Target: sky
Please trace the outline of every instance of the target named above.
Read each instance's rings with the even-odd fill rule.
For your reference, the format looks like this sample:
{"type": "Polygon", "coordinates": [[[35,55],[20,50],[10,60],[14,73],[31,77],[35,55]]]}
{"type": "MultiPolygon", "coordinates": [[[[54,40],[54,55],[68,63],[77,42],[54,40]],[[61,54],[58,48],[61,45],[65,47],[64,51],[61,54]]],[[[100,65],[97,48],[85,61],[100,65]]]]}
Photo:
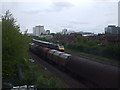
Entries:
{"type": "Polygon", "coordinates": [[[16,17],[17,22],[20,26],[21,32],[24,32],[27,28],[28,30],[28,32],[31,33],[33,32],[33,27],[37,25],[43,25],[45,28],[45,30],[49,30],[52,32],[58,32],[63,31],[61,30],[65,28],[69,31],[74,31],[78,32],[80,31],[87,32],[100,33],[104,33],[104,28],[108,26],[109,25],[118,25],[118,1],[120,0],[25,0],[5,0],[3,1],[4,0],[0,1],[0,15],[4,15],[4,14],[8,9],[13,15],[15,19],[16,17]]]}

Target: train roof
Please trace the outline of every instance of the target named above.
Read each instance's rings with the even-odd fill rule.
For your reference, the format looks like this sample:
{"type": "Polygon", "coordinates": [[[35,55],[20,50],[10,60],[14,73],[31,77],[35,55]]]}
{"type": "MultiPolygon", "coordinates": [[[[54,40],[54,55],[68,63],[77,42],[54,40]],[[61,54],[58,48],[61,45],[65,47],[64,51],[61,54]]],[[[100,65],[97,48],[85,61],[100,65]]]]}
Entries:
{"type": "Polygon", "coordinates": [[[65,53],[63,52],[57,51],[53,54],[55,55],[59,55],[65,53]]]}
{"type": "MultiPolygon", "coordinates": [[[[59,45],[51,42],[48,42],[39,40],[33,39],[33,41],[35,41],[39,43],[51,44],[57,46],[55,45],[59,45]]],[[[61,46],[63,44],[58,44],[61,46]]]]}
{"type": "Polygon", "coordinates": [[[51,49],[53,50],[49,50],[48,53],[52,53],[51,54],[57,51],[58,50],[51,49]]]}
{"type": "Polygon", "coordinates": [[[64,53],[60,55],[61,58],[65,58],[65,59],[71,56],[71,54],[64,53]]]}
{"type": "Polygon", "coordinates": [[[40,43],[44,43],[48,44],[49,42],[39,40],[33,39],[33,41],[40,42],[40,43]]]}

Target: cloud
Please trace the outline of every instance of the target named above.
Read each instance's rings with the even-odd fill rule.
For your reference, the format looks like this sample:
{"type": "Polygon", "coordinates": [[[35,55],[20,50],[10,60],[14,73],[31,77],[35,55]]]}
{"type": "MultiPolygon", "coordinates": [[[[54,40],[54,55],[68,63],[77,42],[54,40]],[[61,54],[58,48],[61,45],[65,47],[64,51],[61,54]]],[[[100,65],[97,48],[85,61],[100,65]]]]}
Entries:
{"type": "Polygon", "coordinates": [[[61,28],[68,28],[71,29],[69,28],[73,29],[75,27],[72,25],[62,25],[61,28]]]}
{"type": "Polygon", "coordinates": [[[94,1],[105,2],[118,2],[120,0],[91,0],[94,1]]]}
{"type": "Polygon", "coordinates": [[[66,9],[70,8],[74,6],[72,3],[68,2],[52,2],[49,6],[49,7],[42,9],[33,9],[25,11],[23,12],[30,14],[30,13],[35,14],[46,13],[55,12],[59,12],[65,9],[66,9]]]}
{"type": "Polygon", "coordinates": [[[68,2],[53,2],[50,8],[45,10],[45,12],[59,12],[63,10],[64,9],[70,8],[73,7],[73,4],[72,4],[68,2]]]}
{"type": "Polygon", "coordinates": [[[74,21],[70,21],[69,23],[77,25],[88,25],[89,23],[88,22],[84,22],[74,21]]]}

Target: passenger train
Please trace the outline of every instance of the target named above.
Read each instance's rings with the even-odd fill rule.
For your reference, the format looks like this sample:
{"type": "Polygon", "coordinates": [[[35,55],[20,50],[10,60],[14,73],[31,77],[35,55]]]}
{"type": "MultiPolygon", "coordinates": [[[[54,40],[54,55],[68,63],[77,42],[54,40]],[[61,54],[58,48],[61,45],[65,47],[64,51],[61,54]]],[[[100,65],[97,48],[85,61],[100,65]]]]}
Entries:
{"type": "Polygon", "coordinates": [[[56,44],[44,41],[33,39],[32,38],[32,42],[43,47],[44,47],[57,50],[60,51],[64,52],[62,51],[64,51],[64,46],[61,44],[56,44]]]}

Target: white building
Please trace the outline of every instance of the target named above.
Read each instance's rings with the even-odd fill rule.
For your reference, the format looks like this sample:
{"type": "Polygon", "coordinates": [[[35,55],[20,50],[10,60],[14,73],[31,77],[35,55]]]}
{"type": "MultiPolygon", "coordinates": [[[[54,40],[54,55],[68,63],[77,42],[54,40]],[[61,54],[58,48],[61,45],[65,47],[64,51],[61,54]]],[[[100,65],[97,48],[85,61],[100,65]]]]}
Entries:
{"type": "Polygon", "coordinates": [[[43,34],[47,34],[46,33],[44,28],[45,27],[40,25],[38,26],[33,27],[33,35],[35,36],[39,36],[43,34]]]}
{"type": "Polygon", "coordinates": [[[62,34],[67,34],[67,29],[63,29],[62,32],[62,34]]]}

